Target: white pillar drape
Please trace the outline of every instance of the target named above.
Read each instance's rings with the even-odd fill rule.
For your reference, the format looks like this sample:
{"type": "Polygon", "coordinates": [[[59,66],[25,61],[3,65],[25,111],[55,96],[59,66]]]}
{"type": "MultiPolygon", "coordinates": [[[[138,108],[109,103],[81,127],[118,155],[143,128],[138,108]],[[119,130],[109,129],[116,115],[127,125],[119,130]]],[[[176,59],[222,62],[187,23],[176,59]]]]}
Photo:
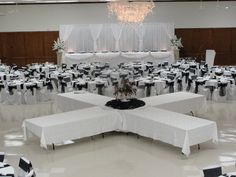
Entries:
{"type": "Polygon", "coordinates": [[[74,25],[61,25],[60,28],[59,35],[61,40],[65,41],[66,42],[71,34],[74,27],[74,25]]]}
{"type": "Polygon", "coordinates": [[[171,49],[170,40],[174,35],[174,24],[168,23],[144,23],[139,25],[121,24],[90,24],[68,25],[60,25],[60,38],[65,41],[65,45],[66,51],[71,52],[91,52],[114,51],[152,51],[169,50],[171,49]]]}
{"type": "Polygon", "coordinates": [[[101,24],[98,24],[94,25],[89,25],[90,32],[93,39],[94,47],[94,51],[97,51],[97,39],[98,39],[102,29],[103,25],[101,24]]]}
{"type": "Polygon", "coordinates": [[[117,24],[111,24],[112,33],[114,38],[115,38],[115,50],[118,51],[119,51],[120,47],[119,46],[119,42],[123,28],[123,27],[122,23],[121,25],[117,24]]]}
{"type": "Polygon", "coordinates": [[[143,49],[143,40],[145,32],[145,26],[142,24],[138,24],[140,25],[135,26],[135,31],[139,38],[139,51],[142,51],[143,49]]]}

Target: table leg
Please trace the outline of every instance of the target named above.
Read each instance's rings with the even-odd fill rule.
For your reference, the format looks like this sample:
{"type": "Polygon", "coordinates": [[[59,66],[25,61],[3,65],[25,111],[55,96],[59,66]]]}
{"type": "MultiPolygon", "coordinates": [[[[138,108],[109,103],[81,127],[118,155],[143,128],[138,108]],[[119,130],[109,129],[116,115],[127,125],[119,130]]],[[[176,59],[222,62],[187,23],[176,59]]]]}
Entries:
{"type": "Polygon", "coordinates": [[[52,145],[53,150],[55,150],[55,146],[53,142],[52,145]]]}

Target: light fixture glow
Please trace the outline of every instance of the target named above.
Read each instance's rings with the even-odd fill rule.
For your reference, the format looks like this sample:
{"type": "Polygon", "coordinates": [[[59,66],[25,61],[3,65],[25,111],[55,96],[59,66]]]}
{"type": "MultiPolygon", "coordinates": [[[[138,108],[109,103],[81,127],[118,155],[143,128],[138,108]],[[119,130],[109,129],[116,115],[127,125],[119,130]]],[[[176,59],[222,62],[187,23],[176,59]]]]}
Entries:
{"type": "Polygon", "coordinates": [[[155,6],[154,2],[153,1],[137,2],[119,1],[115,1],[117,2],[109,2],[107,6],[110,15],[116,15],[118,21],[124,23],[139,23],[143,22],[145,18],[148,14],[152,12],[152,10],[155,6]]]}

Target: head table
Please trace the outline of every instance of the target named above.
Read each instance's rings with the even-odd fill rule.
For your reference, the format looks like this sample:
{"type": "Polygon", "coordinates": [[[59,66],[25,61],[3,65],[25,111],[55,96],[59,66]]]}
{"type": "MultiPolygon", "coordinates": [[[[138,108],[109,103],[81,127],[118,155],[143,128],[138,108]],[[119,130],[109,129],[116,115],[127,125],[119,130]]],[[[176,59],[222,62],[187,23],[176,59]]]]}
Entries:
{"type": "Polygon", "coordinates": [[[70,66],[74,64],[78,64],[82,62],[98,62],[96,61],[102,62],[106,62],[110,63],[110,66],[118,66],[116,65],[123,62],[140,61],[150,61],[156,63],[160,63],[166,61],[170,64],[174,63],[174,56],[173,51],[168,51],[164,52],[158,51],[152,51],[154,52],[148,51],[150,52],[107,52],[87,53],[65,53],[65,55],[63,59],[63,62],[70,66]]]}

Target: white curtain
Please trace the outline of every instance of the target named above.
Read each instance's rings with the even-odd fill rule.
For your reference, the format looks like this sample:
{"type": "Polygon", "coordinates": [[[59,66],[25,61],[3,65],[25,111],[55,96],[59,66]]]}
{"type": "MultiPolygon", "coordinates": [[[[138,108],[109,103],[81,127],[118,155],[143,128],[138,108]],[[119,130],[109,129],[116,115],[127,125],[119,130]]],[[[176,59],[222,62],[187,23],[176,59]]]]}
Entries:
{"type": "Polygon", "coordinates": [[[118,51],[119,51],[120,47],[119,46],[119,42],[121,35],[123,27],[122,23],[121,25],[119,24],[111,24],[111,28],[113,35],[115,39],[115,50],[118,51]]]}
{"type": "Polygon", "coordinates": [[[60,38],[65,41],[66,48],[66,52],[91,52],[124,51],[150,51],[171,50],[170,40],[174,35],[174,24],[166,23],[144,23],[139,25],[129,24],[95,24],[73,25],[60,25],[60,38]]]}
{"type": "Polygon", "coordinates": [[[97,24],[95,25],[89,25],[89,28],[93,39],[94,47],[94,51],[97,51],[97,41],[101,32],[103,25],[101,24],[97,24]]]}
{"type": "Polygon", "coordinates": [[[65,42],[66,46],[66,50],[68,51],[68,47],[67,49],[68,44],[68,40],[73,30],[74,26],[72,25],[61,25],[60,28],[59,34],[59,38],[65,42]]]}
{"type": "Polygon", "coordinates": [[[145,26],[142,24],[141,24],[137,25],[137,27],[135,29],[135,31],[139,38],[139,51],[142,51],[143,49],[143,40],[145,32],[145,26]]]}

